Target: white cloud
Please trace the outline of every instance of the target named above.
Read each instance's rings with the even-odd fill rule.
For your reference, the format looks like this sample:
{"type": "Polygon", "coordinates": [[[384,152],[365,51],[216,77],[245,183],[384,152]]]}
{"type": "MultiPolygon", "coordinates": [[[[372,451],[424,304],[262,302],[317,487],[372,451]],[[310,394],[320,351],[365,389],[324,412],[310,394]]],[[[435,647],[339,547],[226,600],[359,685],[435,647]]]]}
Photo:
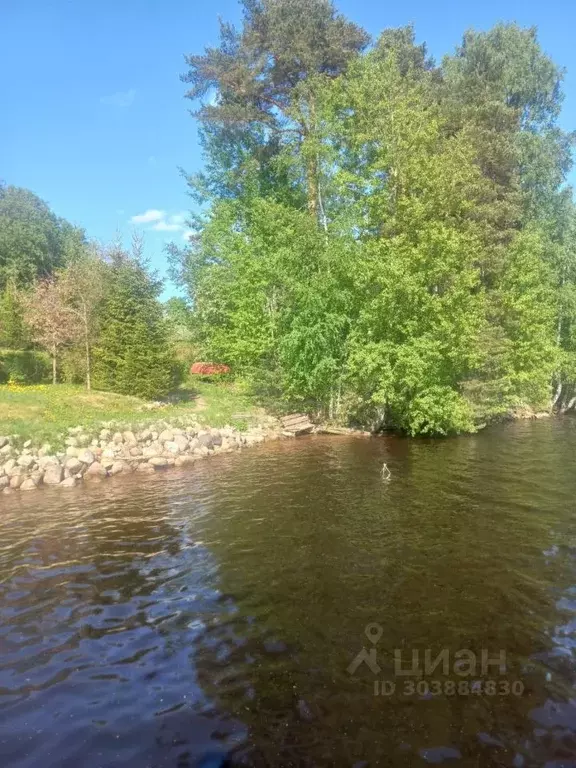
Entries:
{"type": "Polygon", "coordinates": [[[186,240],[194,232],[187,228],[187,221],[188,215],[185,211],[169,214],[165,210],[156,209],[149,209],[143,213],[133,216],[130,220],[132,224],[149,225],[152,230],[159,232],[182,232],[183,239],[186,240]]]}
{"type": "Polygon", "coordinates": [[[194,230],[190,229],[186,229],[182,234],[182,239],[186,242],[188,242],[195,233],[194,230]]]}
{"type": "Polygon", "coordinates": [[[128,108],[133,104],[136,97],[136,89],[130,89],[126,91],[120,91],[110,95],[101,98],[100,102],[105,105],[120,108],[128,108]]]}
{"type": "Polygon", "coordinates": [[[139,214],[131,217],[131,222],[137,224],[144,224],[158,222],[162,221],[166,215],[165,211],[160,210],[156,209],[149,209],[142,214],[139,214]]]}
{"type": "Polygon", "coordinates": [[[168,221],[161,220],[154,224],[152,228],[157,231],[178,231],[182,228],[181,224],[168,221]]]}

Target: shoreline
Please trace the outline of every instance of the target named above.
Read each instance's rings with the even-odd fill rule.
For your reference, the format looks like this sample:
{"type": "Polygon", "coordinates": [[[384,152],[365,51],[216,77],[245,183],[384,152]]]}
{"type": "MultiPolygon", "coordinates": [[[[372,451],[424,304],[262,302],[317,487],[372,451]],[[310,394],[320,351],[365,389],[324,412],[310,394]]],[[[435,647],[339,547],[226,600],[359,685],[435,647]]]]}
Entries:
{"type": "Polygon", "coordinates": [[[97,431],[79,426],[69,428],[64,450],[55,451],[48,445],[36,448],[29,439],[18,449],[11,437],[0,437],[0,489],[3,495],[10,495],[22,491],[37,491],[45,487],[72,488],[88,482],[124,474],[143,473],[151,474],[175,467],[187,466],[214,455],[239,451],[272,440],[287,439],[280,422],[272,416],[265,416],[257,426],[242,431],[231,426],[212,428],[191,420],[187,424],[158,420],[136,431],[104,424],[97,431]]]}
{"type": "MultiPolygon", "coordinates": [[[[47,487],[73,488],[88,482],[124,474],[145,473],[151,474],[172,468],[188,466],[211,456],[239,451],[268,441],[294,439],[297,434],[288,432],[280,419],[267,414],[262,416],[258,424],[243,430],[230,426],[214,428],[191,419],[159,419],[133,430],[127,423],[103,422],[97,426],[85,427],[79,426],[69,427],[62,450],[55,450],[47,444],[37,448],[29,438],[19,448],[20,436],[0,436],[0,491],[4,496],[23,491],[35,491],[47,487]]],[[[313,434],[365,437],[374,436],[369,431],[326,425],[320,425],[311,430],[313,434]]],[[[500,423],[548,418],[553,414],[549,412],[529,413],[522,411],[503,419],[500,423]]]]}

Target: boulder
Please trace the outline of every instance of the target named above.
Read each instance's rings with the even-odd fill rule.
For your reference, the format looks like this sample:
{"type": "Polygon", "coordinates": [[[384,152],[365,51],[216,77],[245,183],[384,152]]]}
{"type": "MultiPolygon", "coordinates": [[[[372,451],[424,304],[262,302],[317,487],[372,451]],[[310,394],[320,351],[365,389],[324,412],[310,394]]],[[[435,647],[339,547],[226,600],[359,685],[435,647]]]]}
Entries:
{"type": "Polygon", "coordinates": [[[148,464],[155,468],[164,468],[169,466],[169,461],[167,458],[156,456],[149,459],[148,464]]]}
{"type": "Polygon", "coordinates": [[[85,449],[80,452],[76,454],[78,460],[84,464],[91,465],[95,460],[95,455],[90,449],[85,449]]]}
{"type": "Polygon", "coordinates": [[[59,485],[59,487],[64,487],[66,488],[75,487],[77,483],[77,481],[75,477],[69,477],[62,480],[62,481],[59,485]]]}
{"type": "Polygon", "coordinates": [[[164,444],[165,451],[172,455],[178,455],[181,451],[179,446],[176,441],[166,441],[164,444]]]}
{"type": "Polygon", "coordinates": [[[161,455],[163,449],[159,442],[154,444],[147,446],[142,450],[142,454],[144,458],[150,458],[161,455]]]}
{"type": "Polygon", "coordinates": [[[132,444],[136,444],[137,440],[135,435],[132,431],[128,430],[123,433],[123,438],[125,442],[132,444]]]}
{"type": "Polygon", "coordinates": [[[13,489],[17,489],[21,486],[24,481],[24,475],[16,474],[10,477],[9,487],[13,489]]]}
{"type": "Polygon", "coordinates": [[[173,442],[177,445],[181,452],[183,452],[187,450],[189,446],[189,442],[187,438],[181,433],[176,435],[173,442]]]}
{"type": "Polygon", "coordinates": [[[62,481],[63,477],[63,468],[57,464],[48,466],[45,470],[43,480],[46,485],[58,485],[62,481]]]}
{"type": "Polygon", "coordinates": [[[149,473],[153,473],[155,470],[154,466],[148,463],[140,463],[137,468],[136,472],[149,473]]]}
{"type": "Polygon", "coordinates": [[[34,457],[30,455],[22,455],[18,458],[17,463],[18,465],[24,468],[30,468],[34,462],[34,457]]]}
{"type": "Polygon", "coordinates": [[[74,446],[68,446],[66,449],[66,455],[70,457],[77,457],[80,453],[80,449],[74,446]]]}
{"type": "Polygon", "coordinates": [[[9,439],[5,436],[0,436],[0,449],[5,447],[9,443],[9,439]]]}
{"type": "Polygon", "coordinates": [[[52,465],[59,465],[59,461],[57,457],[53,455],[45,455],[38,458],[38,464],[40,468],[45,469],[52,465]]]}
{"type": "Polygon", "coordinates": [[[179,467],[188,465],[192,464],[198,460],[199,456],[186,454],[184,455],[180,455],[175,458],[175,466],[179,467]]]}
{"type": "Polygon", "coordinates": [[[25,491],[31,490],[35,490],[37,489],[37,485],[32,478],[27,478],[20,486],[20,490],[25,491]]]}
{"type": "Polygon", "coordinates": [[[214,437],[209,433],[200,433],[197,438],[199,447],[211,448],[213,445],[214,437]]]}
{"type": "Polygon", "coordinates": [[[174,433],[170,430],[169,429],[165,429],[159,434],[158,439],[159,442],[164,443],[168,441],[173,441],[174,437],[174,433]]]}
{"type": "Polygon", "coordinates": [[[112,465],[110,469],[110,474],[113,476],[121,473],[130,471],[130,467],[122,461],[115,461],[112,465]]]}
{"type": "Polygon", "coordinates": [[[5,475],[0,477],[0,490],[5,488],[9,486],[10,482],[10,478],[5,475]]]}
{"type": "Polygon", "coordinates": [[[65,466],[66,470],[72,475],[74,475],[81,471],[83,467],[82,463],[79,459],[75,457],[71,457],[66,461],[65,466]]]}
{"type": "Polygon", "coordinates": [[[107,473],[105,468],[100,463],[95,461],[87,469],[83,476],[87,479],[89,479],[101,477],[105,477],[107,473]]]}

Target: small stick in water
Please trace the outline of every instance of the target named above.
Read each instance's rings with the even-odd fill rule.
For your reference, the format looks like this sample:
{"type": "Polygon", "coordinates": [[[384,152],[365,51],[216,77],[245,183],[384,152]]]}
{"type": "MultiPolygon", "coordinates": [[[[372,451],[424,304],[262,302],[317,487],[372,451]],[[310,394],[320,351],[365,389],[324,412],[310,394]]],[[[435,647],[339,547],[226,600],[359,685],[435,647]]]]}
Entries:
{"type": "Polygon", "coordinates": [[[391,472],[388,467],[386,463],[384,463],[382,467],[381,474],[383,480],[389,480],[391,477],[391,472]]]}

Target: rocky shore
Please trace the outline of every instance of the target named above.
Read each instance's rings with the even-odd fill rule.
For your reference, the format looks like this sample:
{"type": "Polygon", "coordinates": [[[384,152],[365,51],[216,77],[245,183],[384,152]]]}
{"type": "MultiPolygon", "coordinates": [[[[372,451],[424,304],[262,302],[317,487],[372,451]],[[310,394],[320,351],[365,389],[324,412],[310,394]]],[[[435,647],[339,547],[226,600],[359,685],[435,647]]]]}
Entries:
{"type": "Polygon", "coordinates": [[[266,441],[282,438],[282,425],[272,417],[266,417],[260,424],[243,432],[229,426],[219,429],[202,426],[195,422],[175,425],[163,420],[151,423],[134,431],[104,424],[97,431],[79,426],[70,428],[62,450],[54,450],[48,444],[35,448],[31,439],[21,443],[17,437],[0,437],[0,489],[4,495],[21,491],[33,491],[46,487],[70,488],[84,482],[132,472],[152,473],[170,468],[188,465],[216,454],[237,451],[266,441]]]}

